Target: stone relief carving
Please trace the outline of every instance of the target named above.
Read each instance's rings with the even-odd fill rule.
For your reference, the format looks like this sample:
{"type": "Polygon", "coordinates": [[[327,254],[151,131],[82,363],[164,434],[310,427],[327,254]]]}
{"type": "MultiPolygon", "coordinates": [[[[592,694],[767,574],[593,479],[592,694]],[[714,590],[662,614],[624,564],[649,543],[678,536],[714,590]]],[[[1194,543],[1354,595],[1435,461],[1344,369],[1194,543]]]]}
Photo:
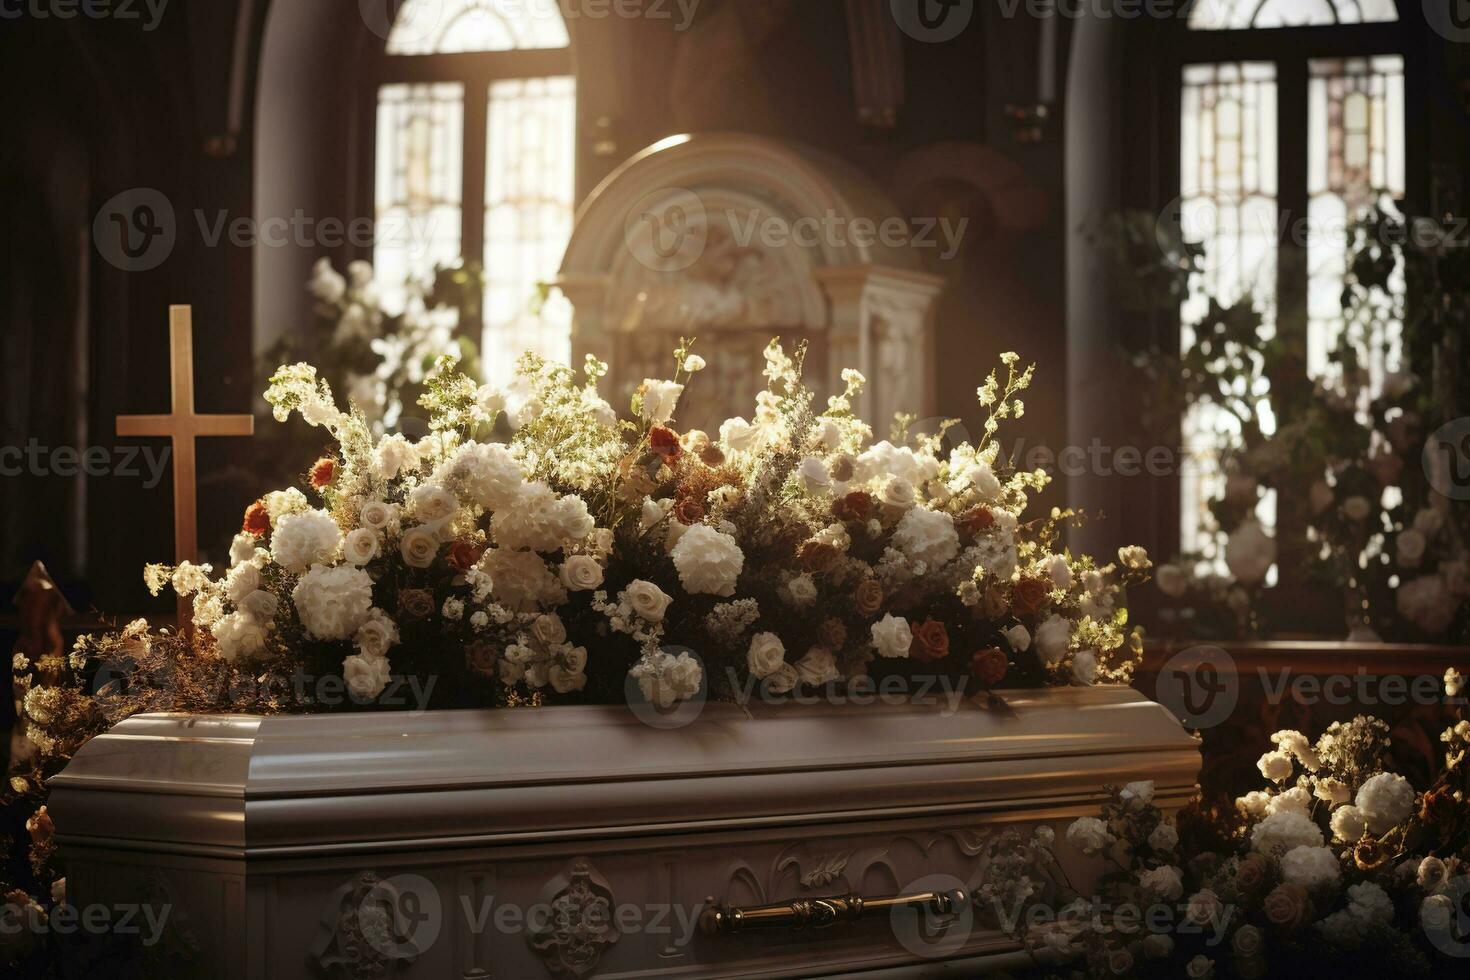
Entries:
{"type": "Polygon", "coordinates": [[[614,921],[615,898],[606,881],[596,873],[587,859],[578,858],[568,873],[552,879],[543,890],[543,904],[550,910],[541,920],[528,922],[527,942],[553,976],[580,978],[590,975],[596,968],[605,950],[619,940],[620,934],[614,921]]]}
{"type": "Polygon", "coordinates": [[[375,872],[363,871],[333,892],[325,906],[317,936],[309,950],[308,959],[324,976],[349,980],[380,980],[391,975],[398,967],[416,960],[420,951],[413,941],[412,926],[402,917],[397,890],[390,881],[384,881],[375,872]]]}

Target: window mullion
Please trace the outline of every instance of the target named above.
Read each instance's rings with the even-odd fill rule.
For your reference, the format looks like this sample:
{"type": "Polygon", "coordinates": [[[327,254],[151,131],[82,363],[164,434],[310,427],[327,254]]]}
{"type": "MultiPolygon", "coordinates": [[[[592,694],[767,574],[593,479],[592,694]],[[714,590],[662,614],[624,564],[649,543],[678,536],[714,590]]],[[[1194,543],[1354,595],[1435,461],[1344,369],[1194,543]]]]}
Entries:
{"type": "MultiPolygon", "coordinates": [[[[484,262],[488,86],[477,80],[467,80],[465,86],[463,162],[462,257],[467,266],[484,262]]],[[[476,302],[467,309],[457,332],[469,338],[479,347],[482,330],[481,302],[476,302]]]]}
{"type": "MultiPolygon", "coordinates": [[[[1283,369],[1289,376],[1273,380],[1271,399],[1278,429],[1298,419],[1306,408],[1302,393],[1311,392],[1307,374],[1308,322],[1308,232],[1309,228],[1308,155],[1309,110],[1308,91],[1308,63],[1303,57],[1278,60],[1278,253],[1275,326],[1284,351],[1283,369]]],[[[1286,489],[1277,495],[1277,537],[1282,568],[1298,568],[1306,545],[1305,530],[1308,518],[1304,502],[1307,495],[1286,489]]]]}

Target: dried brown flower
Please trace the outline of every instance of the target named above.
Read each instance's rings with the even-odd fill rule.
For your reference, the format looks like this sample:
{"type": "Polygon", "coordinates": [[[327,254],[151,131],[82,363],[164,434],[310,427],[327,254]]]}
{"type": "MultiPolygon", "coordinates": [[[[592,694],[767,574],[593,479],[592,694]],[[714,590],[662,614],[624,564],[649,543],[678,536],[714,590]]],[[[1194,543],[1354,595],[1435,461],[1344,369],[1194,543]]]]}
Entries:
{"type": "Polygon", "coordinates": [[[433,596],[427,589],[401,589],[398,595],[398,603],[400,616],[406,621],[413,621],[425,619],[434,612],[435,604],[433,596]]]}
{"type": "Polygon", "coordinates": [[[868,617],[876,614],[883,601],[884,593],[880,584],[875,579],[869,578],[863,580],[856,588],[853,593],[853,610],[861,617],[868,617]]]}

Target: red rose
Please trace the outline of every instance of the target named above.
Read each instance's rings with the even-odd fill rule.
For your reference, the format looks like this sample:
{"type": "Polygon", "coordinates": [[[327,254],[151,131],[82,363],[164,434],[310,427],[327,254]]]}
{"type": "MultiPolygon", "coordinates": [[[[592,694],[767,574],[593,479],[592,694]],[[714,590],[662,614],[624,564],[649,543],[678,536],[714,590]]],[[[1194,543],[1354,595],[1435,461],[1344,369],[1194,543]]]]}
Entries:
{"type": "Polygon", "coordinates": [[[483,548],[468,539],[459,539],[451,544],[446,557],[449,564],[459,572],[466,572],[476,564],[483,553],[483,548]]]}
{"type": "Polygon", "coordinates": [[[913,655],[915,659],[928,662],[936,661],[946,656],[949,651],[949,638],[944,623],[929,618],[913,628],[913,638],[916,644],[913,655]]]}
{"type": "Polygon", "coordinates": [[[334,479],[337,462],[329,457],[323,457],[313,464],[309,473],[309,481],[314,489],[321,490],[330,484],[334,479]]]}
{"type": "Polygon", "coordinates": [[[679,435],[671,429],[657,425],[652,427],[649,433],[650,448],[652,452],[666,461],[672,461],[678,458],[682,450],[679,435]]]}
{"type": "Polygon", "coordinates": [[[1032,615],[1037,612],[1045,601],[1049,590],[1047,583],[1039,578],[1023,577],[1015,583],[1012,593],[1012,605],[1016,614],[1020,616],[1032,615]]]}
{"type": "Polygon", "coordinates": [[[994,525],[995,521],[992,511],[984,505],[979,505],[968,510],[961,514],[956,523],[960,532],[967,536],[971,536],[994,525]]]}
{"type": "Polygon", "coordinates": [[[690,526],[700,522],[705,515],[705,509],[697,497],[689,496],[681,499],[677,502],[673,510],[674,517],[682,524],[690,526]]]}
{"type": "Polygon", "coordinates": [[[994,687],[1004,679],[1008,669],[1008,662],[1005,654],[997,647],[991,647],[973,654],[970,673],[985,687],[994,687]]]}
{"type": "Polygon", "coordinates": [[[271,527],[270,517],[261,501],[255,501],[245,511],[242,528],[243,532],[257,536],[262,536],[268,533],[271,527]]]}
{"type": "Polygon", "coordinates": [[[800,547],[798,557],[804,567],[811,571],[820,573],[830,571],[836,563],[840,555],[835,546],[826,543],[813,540],[806,540],[800,547]]]}
{"type": "Polygon", "coordinates": [[[872,497],[864,492],[856,491],[847,494],[833,504],[833,510],[834,516],[843,521],[857,521],[866,520],[872,511],[874,502],[872,497]]]}

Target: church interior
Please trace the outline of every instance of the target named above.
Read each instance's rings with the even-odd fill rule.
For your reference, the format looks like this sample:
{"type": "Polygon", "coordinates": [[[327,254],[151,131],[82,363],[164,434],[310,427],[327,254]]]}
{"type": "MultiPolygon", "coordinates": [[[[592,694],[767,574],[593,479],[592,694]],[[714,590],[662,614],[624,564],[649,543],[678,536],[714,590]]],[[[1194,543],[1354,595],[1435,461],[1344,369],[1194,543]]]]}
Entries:
{"type": "Polygon", "coordinates": [[[0,685],[0,975],[22,977],[1080,977],[1464,976],[1470,953],[1470,208],[1470,2],[1426,0],[0,0],[0,325],[0,642],[13,653],[0,685]]]}

